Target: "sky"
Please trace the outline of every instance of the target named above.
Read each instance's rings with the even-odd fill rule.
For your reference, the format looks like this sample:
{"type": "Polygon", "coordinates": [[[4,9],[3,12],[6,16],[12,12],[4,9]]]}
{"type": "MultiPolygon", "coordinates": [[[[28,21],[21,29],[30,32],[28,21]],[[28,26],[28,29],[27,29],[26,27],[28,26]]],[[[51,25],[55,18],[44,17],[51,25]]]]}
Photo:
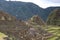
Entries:
{"type": "MultiPolygon", "coordinates": [[[[60,8],[60,0],[10,0],[13,1],[20,1],[27,2],[31,2],[36,4],[40,7],[45,8],[53,6],[54,7],[59,6],[60,8]]],[[[8,1],[9,0],[7,0],[7,1],[8,1]]]]}

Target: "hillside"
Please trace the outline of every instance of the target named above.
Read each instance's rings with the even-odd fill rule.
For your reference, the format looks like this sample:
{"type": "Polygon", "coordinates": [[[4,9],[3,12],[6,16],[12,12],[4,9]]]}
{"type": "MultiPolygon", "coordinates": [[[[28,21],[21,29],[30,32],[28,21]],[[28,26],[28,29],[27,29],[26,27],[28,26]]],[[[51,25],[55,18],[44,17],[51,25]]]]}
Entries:
{"type": "Polygon", "coordinates": [[[60,8],[60,7],[51,7],[44,9],[33,3],[28,2],[24,2],[12,1],[0,1],[0,10],[1,10],[5,11],[12,15],[17,17],[17,19],[19,19],[26,20],[34,15],[38,15],[41,16],[41,17],[45,22],[47,18],[51,11],[55,9],[56,8],[60,8]]]}
{"type": "Polygon", "coordinates": [[[41,7],[39,7],[36,5],[32,3],[20,2],[8,1],[10,2],[5,1],[4,2],[0,2],[0,10],[6,11],[7,12],[13,15],[14,16],[15,16],[18,18],[25,20],[28,18],[29,18],[35,14],[42,12],[43,9],[41,9],[43,8],[39,9],[41,7]],[[17,16],[15,15],[19,15],[17,16]],[[40,11],[39,12],[39,10],[40,10],[40,11]]]}
{"type": "Polygon", "coordinates": [[[60,40],[60,7],[51,7],[44,9],[33,3],[27,2],[12,1],[10,1],[0,0],[0,33],[1,31],[0,35],[0,39],[2,36],[2,40],[4,38],[6,40],[29,40],[27,39],[32,40],[60,40]],[[46,26],[46,22],[47,20],[47,24],[46,26]],[[7,34],[7,38],[6,36],[7,34]]]}
{"type": "Polygon", "coordinates": [[[43,17],[44,20],[46,21],[50,13],[54,10],[58,8],[59,10],[60,8],[60,7],[49,7],[43,10],[45,10],[44,14],[45,13],[43,17]]]}
{"type": "Polygon", "coordinates": [[[0,11],[0,32],[4,33],[4,34],[8,35],[9,38],[11,34],[13,36],[15,37],[19,35],[16,34],[19,33],[19,29],[21,31],[25,31],[30,27],[26,27],[25,23],[20,20],[19,22],[14,16],[10,16],[12,15],[5,13],[7,12],[0,11]]]}
{"type": "Polygon", "coordinates": [[[43,40],[41,39],[45,40],[46,38],[46,40],[50,37],[54,35],[50,33],[45,30],[39,25],[35,24],[37,25],[29,24],[31,23],[26,24],[27,22],[20,20],[18,20],[13,16],[5,12],[1,11],[0,12],[0,16],[1,14],[0,19],[0,32],[1,32],[8,36],[9,37],[5,37],[5,39],[8,39],[13,40],[13,39],[16,40],[29,40],[27,39],[31,40],[35,39],[36,40],[41,40],[39,39],[43,40]],[[11,37],[12,39],[10,39],[11,37]]]}
{"type": "Polygon", "coordinates": [[[50,25],[56,25],[60,26],[60,9],[56,9],[52,11],[49,16],[47,20],[47,24],[50,25]]]}
{"type": "Polygon", "coordinates": [[[45,26],[46,25],[42,18],[40,16],[36,15],[33,16],[27,21],[32,24],[34,23],[36,25],[45,26]]]}

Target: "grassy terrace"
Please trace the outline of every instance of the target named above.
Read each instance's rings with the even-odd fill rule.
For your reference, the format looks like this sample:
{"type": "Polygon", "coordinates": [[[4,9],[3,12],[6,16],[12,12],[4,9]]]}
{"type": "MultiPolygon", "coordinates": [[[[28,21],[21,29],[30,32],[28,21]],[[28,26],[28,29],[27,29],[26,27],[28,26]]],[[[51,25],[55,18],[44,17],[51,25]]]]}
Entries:
{"type": "Polygon", "coordinates": [[[49,40],[60,40],[60,27],[58,26],[49,26],[46,28],[44,29],[47,30],[49,32],[54,34],[55,35],[48,39],[49,40]]]}
{"type": "MultiPolygon", "coordinates": [[[[60,40],[60,27],[58,26],[49,26],[44,29],[51,33],[55,35],[48,39],[49,40],[60,40]]],[[[7,36],[2,33],[0,33],[0,38],[6,37],[7,36]]]]}
{"type": "Polygon", "coordinates": [[[4,37],[6,37],[8,36],[0,32],[0,40],[3,40],[4,37]]]}

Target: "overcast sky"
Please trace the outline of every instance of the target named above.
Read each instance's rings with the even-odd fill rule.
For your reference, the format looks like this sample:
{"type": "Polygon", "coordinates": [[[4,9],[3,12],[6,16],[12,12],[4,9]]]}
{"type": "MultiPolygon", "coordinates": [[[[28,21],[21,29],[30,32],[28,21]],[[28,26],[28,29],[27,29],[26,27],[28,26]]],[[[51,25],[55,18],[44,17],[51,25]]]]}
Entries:
{"type": "Polygon", "coordinates": [[[52,6],[60,6],[60,0],[11,0],[14,1],[19,1],[28,2],[32,2],[38,5],[43,8],[49,7],[52,6]]]}

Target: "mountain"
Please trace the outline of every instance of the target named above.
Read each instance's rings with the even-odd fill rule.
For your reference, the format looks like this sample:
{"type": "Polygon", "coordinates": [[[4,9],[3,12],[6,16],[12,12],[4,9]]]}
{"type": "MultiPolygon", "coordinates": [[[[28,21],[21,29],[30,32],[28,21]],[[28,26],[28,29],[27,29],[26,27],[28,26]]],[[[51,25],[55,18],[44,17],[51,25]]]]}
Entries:
{"type": "Polygon", "coordinates": [[[42,27],[36,25],[32,25],[32,24],[31,25],[28,24],[28,26],[25,21],[15,19],[17,18],[3,11],[0,11],[0,32],[1,32],[9,36],[4,39],[12,38],[12,40],[15,39],[15,40],[28,40],[29,39],[29,40],[36,39],[36,40],[40,40],[41,39],[42,40],[43,37],[43,40],[48,39],[49,37],[53,36],[52,34],[43,29],[42,27]],[[37,26],[36,29],[35,26],[37,26]],[[31,25],[32,25],[32,26],[31,25]]]}
{"type": "Polygon", "coordinates": [[[56,25],[60,26],[60,9],[56,9],[52,11],[49,16],[47,20],[47,24],[50,25],[56,25]]]}
{"type": "Polygon", "coordinates": [[[13,1],[2,1],[4,2],[0,2],[0,10],[6,11],[7,12],[13,15],[14,16],[15,16],[18,18],[25,20],[28,18],[29,18],[35,14],[42,12],[42,7],[41,9],[38,8],[41,8],[36,5],[32,3],[21,2],[13,1]],[[39,11],[40,9],[41,11],[39,11]],[[19,15],[17,16],[15,15],[19,15]]]}
{"type": "Polygon", "coordinates": [[[27,20],[27,19],[32,17],[33,15],[37,15],[41,16],[41,17],[45,22],[47,18],[51,11],[55,9],[56,8],[60,8],[60,7],[51,7],[44,9],[33,3],[27,2],[14,1],[6,1],[2,0],[4,1],[0,1],[0,10],[6,11],[7,12],[12,15],[17,17],[17,19],[27,20]]]}
{"type": "Polygon", "coordinates": [[[44,8],[44,12],[43,16],[41,16],[46,23],[46,21],[50,13],[57,8],[60,9],[60,7],[49,7],[45,9],[44,8]]]}
{"type": "Polygon", "coordinates": [[[3,21],[1,20],[5,21],[3,20],[8,21],[13,21],[17,19],[13,16],[12,18],[10,14],[9,16],[9,14],[4,12],[5,11],[0,11],[0,20],[3,21]]]}
{"type": "Polygon", "coordinates": [[[45,22],[41,19],[42,18],[37,15],[32,16],[34,17],[30,17],[32,18],[27,21],[32,24],[33,23],[41,26],[46,25],[45,22]]]}
{"type": "Polygon", "coordinates": [[[17,38],[18,35],[17,34],[22,31],[26,31],[29,27],[26,27],[25,23],[23,21],[19,20],[18,20],[13,16],[3,11],[0,11],[0,32],[4,33],[4,34],[8,35],[9,38],[10,36],[11,35],[17,38]]]}

